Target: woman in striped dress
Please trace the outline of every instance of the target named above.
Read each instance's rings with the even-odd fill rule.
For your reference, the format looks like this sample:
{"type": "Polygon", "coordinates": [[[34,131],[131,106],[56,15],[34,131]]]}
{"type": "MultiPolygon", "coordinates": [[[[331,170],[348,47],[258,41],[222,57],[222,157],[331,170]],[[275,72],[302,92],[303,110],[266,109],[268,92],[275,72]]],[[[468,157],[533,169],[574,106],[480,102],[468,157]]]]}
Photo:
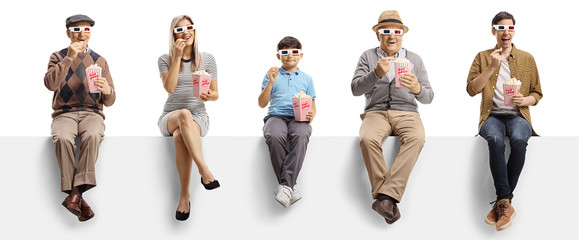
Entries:
{"type": "Polygon", "coordinates": [[[159,57],[158,62],[161,77],[164,89],[168,92],[168,97],[158,123],[161,133],[165,136],[173,136],[176,152],[176,163],[181,186],[180,198],[175,218],[182,221],[188,219],[190,210],[189,190],[192,167],[194,162],[201,176],[201,182],[208,191],[219,187],[219,183],[215,178],[202,157],[201,138],[206,135],[209,127],[209,118],[206,112],[204,101],[215,101],[219,98],[217,79],[217,69],[215,60],[211,54],[198,52],[198,42],[194,22],[188,15],[182,15],[174,18],[171,24],[170,33],[170,54],[165,54],[159,57]],[[193,97],[193,87],[192,78],[193,72],[204,70],[212,76],[209,92],[200,94],[199,98],[193,97]]]}

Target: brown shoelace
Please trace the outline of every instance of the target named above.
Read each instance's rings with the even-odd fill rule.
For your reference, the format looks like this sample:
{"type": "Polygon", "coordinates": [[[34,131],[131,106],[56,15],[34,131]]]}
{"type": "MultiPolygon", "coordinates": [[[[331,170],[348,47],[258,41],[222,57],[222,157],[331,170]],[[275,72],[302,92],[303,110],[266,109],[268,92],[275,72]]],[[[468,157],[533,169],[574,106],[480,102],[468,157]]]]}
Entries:
{"type": "Polygon", "coordinates": [[[498,217],[504,216],[509,217],[507,214],[508,206],[506,203],[502,202],[500,202],[497,207],[498,217]]]}

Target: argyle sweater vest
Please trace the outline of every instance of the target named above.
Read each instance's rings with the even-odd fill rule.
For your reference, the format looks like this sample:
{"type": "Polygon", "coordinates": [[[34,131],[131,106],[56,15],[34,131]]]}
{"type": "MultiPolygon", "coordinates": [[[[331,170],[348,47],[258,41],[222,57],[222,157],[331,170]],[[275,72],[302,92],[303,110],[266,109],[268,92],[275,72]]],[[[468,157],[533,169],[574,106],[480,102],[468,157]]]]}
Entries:
{"type": "Polygon", "coordinates": [[[48,66],[48,70],[45,76],[44,81],[45,85],[49,90],[54,91],[52,107],[54,111],[52,115],[53,118],[62,113],[80,111],[90,111],[100,114],[104,120],[103,105],[109,106],[114,103],[116,96],[113,83],[106,60],[94,51],[90,50],[86,53],[79,53],[73,61],[66,57],[68,52],[68,48],[52,53],[48,66]],[[102,68],[102,72],[101,77],[105,78],[112,90],[111,95],[104,95],[101,93],[89,93],[88,82],[85,71],[87,67],[95,63],[102,68]]]}

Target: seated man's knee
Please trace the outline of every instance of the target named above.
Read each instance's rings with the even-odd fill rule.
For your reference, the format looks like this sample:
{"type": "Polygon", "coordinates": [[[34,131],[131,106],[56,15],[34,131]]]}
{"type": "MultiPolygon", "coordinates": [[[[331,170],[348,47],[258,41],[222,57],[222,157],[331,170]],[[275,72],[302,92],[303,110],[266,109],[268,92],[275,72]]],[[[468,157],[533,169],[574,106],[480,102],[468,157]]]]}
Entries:
{"type": "Polygon", "coordinates": [[[104,136],[103,135],[103,134],[97,131],[87,131],[81,136],[83,143],[84,141],[93,142],[100,142],[104,136]]]}
{"type": "Polygon", "coordinates": [[[525,136],[520,134],[514,134],[514,135],[509,137],[511,147],[522,147],[527,146],[527,141],[528,143],[529,136],[525,136]]]}
{"type": "Polygon", "coordinates": [[[53,142],[55,144],[60,144],[58,145],[66,144],[70,144],[74,145],[75,143],[75,136],[70,135],[68,136],[61,134],[56,134],[52,136],[53,142]]]}
{"type": "Polygon", "coordinates": [[[413,132],[402,137],[403,141],[403,144],[412,144],[417,145],[421,147],[423,147],[425,142],[425,135],[423,131],[415,131],[417,132],[413,132]]]}
{"type": "Polygon", "coordinates": [[[360,135],[360,146],[377,146],[382,144],[380,141],[380,140],[379,136],[374,135],[370,134],[364,134],[360,135]]]}
{"type": "Polygon", "coordinates": [[[487,135],[483,136],[487,142],[490,149],[491,148],[499,148],[504,149],[505,145],[504,140],[504,136],[500,134],[489,134],[491,135],[487,135]]]}
{"type": "Polygon", "coordinates": [[[424,132],[419,133],[421,134],[415,134],[417,135],[413,136],[413,141],[417,143],[415,144],[421,145],[419,146],[424,146],[425,142],[425,136],[424,132]]]}

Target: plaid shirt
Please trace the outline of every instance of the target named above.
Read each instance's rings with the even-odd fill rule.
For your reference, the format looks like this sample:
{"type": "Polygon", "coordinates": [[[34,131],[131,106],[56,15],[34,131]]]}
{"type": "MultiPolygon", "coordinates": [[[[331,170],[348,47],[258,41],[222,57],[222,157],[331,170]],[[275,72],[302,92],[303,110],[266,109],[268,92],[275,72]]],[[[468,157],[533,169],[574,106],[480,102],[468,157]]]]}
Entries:
{"type": "MultiPolygon", "coordinates": [[[[540,83],[537,67],[534,59],[531,54],[516,48],[514,44],[508,60],[511,73],[511,77],[515,77],[521,81],[521,86],[520,91],[523,96],[532,96],[536,99],[535,106],[543,96],[540,83]]],[[[467,85],[466,90],[470,96],[474,96],[481,92],[475,90],[472,85],[473,79],[480,75],[491,63],[490,54],[499,47],[479,52],[476,56],[471,66],[467,79],[467,85]]],[[[479,124],[478,128],[479,132],[481,127],[488,117],[492,109],[494,93],[499,73],[500,68],[497,68],[481,91],[482,95],[479,124]]],[[[517,108],[521,114],[532,126],[530,112],[528,106],[521,106],[517,108]]],[[[533,137],[537,135],[533,128],[533,137]]]]}

